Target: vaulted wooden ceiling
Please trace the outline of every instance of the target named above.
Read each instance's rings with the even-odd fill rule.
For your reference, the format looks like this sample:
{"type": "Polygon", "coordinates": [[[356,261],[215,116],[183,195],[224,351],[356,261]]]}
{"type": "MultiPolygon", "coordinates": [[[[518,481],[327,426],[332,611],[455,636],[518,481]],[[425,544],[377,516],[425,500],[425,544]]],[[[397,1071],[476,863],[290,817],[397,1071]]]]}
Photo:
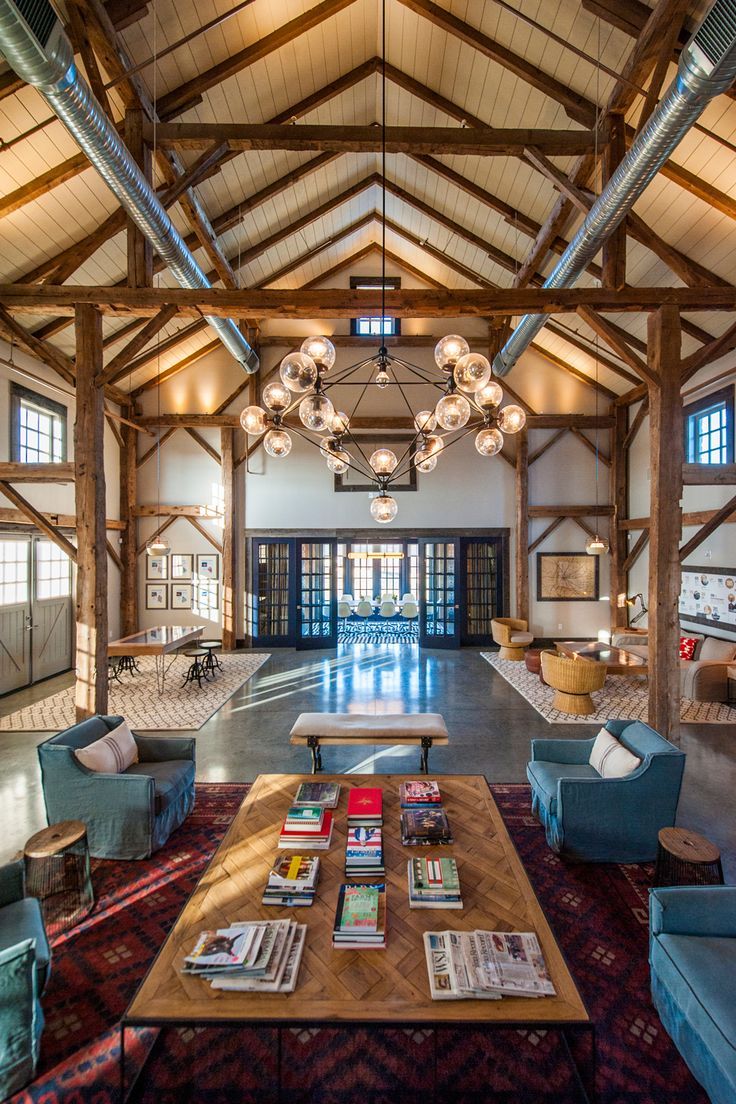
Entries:
{"type": "MultiPolygon", "coordinates": [[[[287,289],[315,286],[374,250],[381,238],[382,175],[378,123],[382,117],[381,0],[220,0],[208,5],[178,0],[67,0],[62,9],[83,71],[122,127],[127,109],[142,109],[143,131],[155,143],[154,181],[176,225],[216,284],[287,289]]],[[[605,169],[606,150],[619,154],[674,75],[677,51],[708,5],[690,0],[514,0],[386,0],[387,244],[393,259],[434,287],[487,289],[539,284],[579,224],[605,169]]],[[[114,198],[38,93],[7,72],[0,76],[0,282],[107,285],[126,282],[126,221],[114,198]]],[[[623,279],[631,286],[704,286],[736,284],[736,105],[732,93],[714,101],[637,204],[623,236],[589,270],[579,286],[623,279]]],[[[206,324],[163,313],[154,321],[105,319],[110,384],[136,391],[158,370],[196,356],[213,341],[206,324]]],[[[595,332],[602,342],[603,383],[620,393],[632,386],[630,368],[644,348],[645,318],[635,314],[602,317],[587,309],[549,324],[537,341],[548,354],[590,375],[595,332]]],[[[36,335],[35,351],[52,358],[73,355],[73,329],[66,318],[20,316],[15,321],[36,335]]],[[[693,356],[733,322],[726,312],[684,316],[684,353],[693,356]]],[[[175,286],[167,271],[158,272],[158,286],[175,286]]],[[[0,312],[0,333],[7,335],[10,319],[0,312]]]]}

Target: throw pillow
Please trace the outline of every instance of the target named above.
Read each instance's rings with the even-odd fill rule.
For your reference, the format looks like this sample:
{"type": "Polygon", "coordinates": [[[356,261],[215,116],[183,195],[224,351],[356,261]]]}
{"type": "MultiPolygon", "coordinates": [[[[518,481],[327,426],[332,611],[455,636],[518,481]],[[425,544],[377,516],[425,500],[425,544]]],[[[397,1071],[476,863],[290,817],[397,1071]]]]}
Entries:
{"type": "Polygon", "coordinates": [[[125,721],[98,740],[84,747],[75,750],[75,756],[82,765],[93,772],[113,774],[124,772],[127,768],[138,761],[138,749],[134,738],[125,721]]]}
{"type": "Polygon", "coordinates": [[[680,637],[679,648],[679,659],[690,661],[693,659],[697,643],[696,639],[688,637],[680,637]]]}
{"type": "Polygon", "coordinates": [[[603,727],[596,737],[589,759],[589,763],[602,778],[620,778],[629,775],[640,765],[641,760],[635,756],[617,739],[603,727]]]}
{"type": "Polygon", "coordinates": [[[731,662],[734,658],[736,654],[736,646],[733,641],[707,636],[703,642],[700,654],[700,659],[707,660],[713,660],[723,662],[731,662]]]}

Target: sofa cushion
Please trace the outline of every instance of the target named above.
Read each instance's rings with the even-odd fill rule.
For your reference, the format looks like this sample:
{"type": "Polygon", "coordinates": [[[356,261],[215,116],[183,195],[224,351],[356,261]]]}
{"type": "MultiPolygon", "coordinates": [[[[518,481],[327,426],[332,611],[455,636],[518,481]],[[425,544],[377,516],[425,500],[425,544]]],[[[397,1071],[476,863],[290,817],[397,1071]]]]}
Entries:
{"type": "Polygon", "coordinates": [[[648,659],[648,653],[649,649],[647,644],[626,644],[623,650],[646,660],[648,659]]]}
{"type": "Polygon", "coordinates": [[[732,641],[725,640],[713,637],[706,637],[703,642],[698,658],[702,660],[713,660],[725,662],[729,662],[736,658],[736,644],[732,641]]]}
{"type": "Polygon", "coordinates": [[[94,772],[111,774],[122,773],[138,760],[138,750],[134,738],[124,720],[104,736],[83,748],[77,748],[74,753],[77,760],[88,769],[94,772]]]}
{"type": "Polygon", "coordinates": [[[612,734],[603,727],[596,737],[589,758],[589,763],[601,778],[622,778],[630,774],[640,766],[641,760],[631,752],[612,734]]]}
{"type": "Polygon", "coordinates": [[[152,777],[154,781],[155,805],[155,814],[158,815],[176,802],[182,794],[194,785],[195,765],[191,760],[170,760],[159,762],[138,762],[129,767],[125,773],[152,777]]]}
{"type": "Polygon", "coordinates": [[[660,934],[652,939],[650,954],[652,969],[666,987],[684,1017],[719,1064],[733,1069],[736,1062],[736,1005],[733,994],[736,983],[736,940],[730,937],[660,934]]]}
{"type": "Polygon", "coordinates": [[[550,815],[555,816],[557,812],[557,781],[562,778],[585,779],[598,779],[599,775],[589,763],[557,763],[540,760],[533,760],[527,764],[527,773],[538,794],[539,798],[550,815]]]}
{"type": "Polygon", "coordinates": [[[517,631],[510,634],[510,644],[525,645],[532,643],[534,639],[533,634],[526,632],[517,631]]]}
{"type": "Polygon", "coordinates": [[[48,977],[51,958],[51,953],[44,927],[39,901],[33,897],[27,897],[0,908],[0,949],[5,949],[30,938],[35,941],[36,966],[38,973],[38,994],[42,993],[48,977]]]}
{"type": "Polygon", "coordinates": [[[694,657],[696,647],[698,643],[696,639],[691,637],[681,636],[679,643],[679,660],[692,661],[694,657]]]}

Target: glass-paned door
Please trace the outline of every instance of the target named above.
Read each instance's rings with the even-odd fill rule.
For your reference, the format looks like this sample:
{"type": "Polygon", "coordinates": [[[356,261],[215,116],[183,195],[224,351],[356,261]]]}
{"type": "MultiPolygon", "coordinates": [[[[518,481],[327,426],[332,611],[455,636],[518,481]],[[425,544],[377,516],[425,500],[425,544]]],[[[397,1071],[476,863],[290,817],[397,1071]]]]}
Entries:
{"type": "Polygon", "coordinates": [[[20,539],[0,538],[0,693],[6,693],[29,684],[31,680],[31,663],[30,634],[32,621],[30,575],[31,543],[28,538],[20,539]]]}
{"type": "Polygon", "coordinates": [[[34,682],[70,668],[72,664],[73,649],[72,564],[65,552],[50,540],[38,538],[33,541],[34,558],[34,581],[31,642],[32,654],[32,677],[34,682]]]}
{"type": "Polygon", "coordinates": [[[464,538],[461,543],[463,577],[461,609],[462,613],[462,644],[486,644],[492,640],[491,620],[501,614],[503,565],[501,561],[502,552],[498,538],[464,538]]]}
{"type": "Polygon", "coordinates": [[[420,608],[420,644],[425,647],[442,648],[459,648],[460,640],[459,594],[459,540],[434,540],[428,539],[420,541],[420,571],[421,585],[420,608]]]}
{"type": "Polygon", "coordinates": [[[294,542],[287,539],[257,539],[253,539],[253,601],[251,614],[253,638],[263,644],[287,646],[294,643],[295,624],[293,612],[295,604],[294,542]]]}
{"type": "Polygon", "coordinates": [[[336,576],[336,541],[298,541],[299,581],[297,611],[297,648],[331,648],[337,646],[337,624],[335,592],[336,576]]]}

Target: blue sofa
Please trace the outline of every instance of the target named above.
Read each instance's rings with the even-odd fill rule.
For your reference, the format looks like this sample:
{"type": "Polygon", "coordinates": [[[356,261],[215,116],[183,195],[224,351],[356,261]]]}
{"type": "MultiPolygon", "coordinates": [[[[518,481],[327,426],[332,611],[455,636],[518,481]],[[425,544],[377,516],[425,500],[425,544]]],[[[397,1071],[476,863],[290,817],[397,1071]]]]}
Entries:
{"type": "Polygon", "coordinates": [[[0,868],[0,1099],[4,1099],[24,1086],[34,1075],[39,1052],[44,1019],[39,998],[45,988],[50,972],[51,955],[38,899],[25,897],[24,867],[22,861],[17,861],[0,868]]]}
{"type": "Polygon", "coordinates": [[[656,857],[658,830],[674,825],[686,755],[642,721],[608,721],[605,727],[642,761],[635,771],[621,779],[603,779],[588,762],[594,739],[534,739],[531,743],[531,760],[527,766],[527,776],[532,788],[532,812],[545,825],[547,842],[552,850],[578,860],[621,863],[650,861],[656,857]]]}
{"type": "Polygon", "coordinates": [[[691,886],[653,889],[650,896],[650,946],[649,955],[652,997],[663,1024],[695,1077],[703,1087],[714,1104],[732,1104],[736,1099],[736,917],[736,886],[691,886]]]}
{"type": "Polygon", "coordinates": [[[80,819],[87,825],[90,854],[97,857],[124,859],[147,858],[164,844],[172,832],[182,824],[194,805],[195,740],[191,738],[134,736],[138,749],[139,761],[120,774],[97,773],[86,768],[75,757],[73,750],[84,747],[102,737],[123,721],[122,717],[97,715],[79,723],[39,745],[38,751],[45,805],[49,824],[69,819],[80,819]]]}

